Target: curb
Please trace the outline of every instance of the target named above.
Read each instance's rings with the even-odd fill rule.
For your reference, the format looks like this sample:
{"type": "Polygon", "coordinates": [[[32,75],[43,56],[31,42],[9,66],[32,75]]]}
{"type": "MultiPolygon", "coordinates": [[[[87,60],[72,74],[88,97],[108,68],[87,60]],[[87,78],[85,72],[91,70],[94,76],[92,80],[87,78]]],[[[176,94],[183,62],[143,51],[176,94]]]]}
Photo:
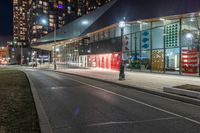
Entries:
{"type": "Polygon", "coordinates": [[[195,98],[200,99],[200,92],[198,92],[187,90],[177,88],[169,87],[164,87],[164,92],[173,93],[173,94],[177,94],[190,97],[193,98],[195,98]]]}
{"type": "Polygon", "coordinates": [[[160,92],[146,89],[139,87],[127,85],[122,84],[106,80],[96,78],[92,77],[90,77],[82,75],[71,73],[59,71],[49,70],[46,71],[52,71],[60,73],[72,75],[81,77],[95,80],[103,82],[112,84],[117,85],[119,86],[128,88],[133,89],[144,92],[159,96],[164,97],[170,99],[176,100],[187,103],[195,105],[200,106],[200,100],[197,99],[184,96],[173,94],[168,93],[164,92],[160,92]]]}
{"type": "Polygon", "coordinates": [[[39,124],[41,133],[54,133],[49,121],[48,117],[43,107],[41,100],[35,87],[29,75],[24,71],[22,71],[26,74],[27,78],[29,81],[31,89],[35,104],[39,120],[39,124]]]}

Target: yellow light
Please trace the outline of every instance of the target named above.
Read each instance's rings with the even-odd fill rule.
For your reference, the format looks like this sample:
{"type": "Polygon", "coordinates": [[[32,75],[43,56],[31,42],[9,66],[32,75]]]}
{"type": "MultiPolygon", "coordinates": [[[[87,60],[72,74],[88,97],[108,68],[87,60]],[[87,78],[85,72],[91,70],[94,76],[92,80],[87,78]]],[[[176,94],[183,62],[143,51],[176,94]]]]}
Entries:
{"type": "Polygon", "coordinates": [[[165,19],[163,18],[158,19],[161,21],[165,21],[165,19]]]}

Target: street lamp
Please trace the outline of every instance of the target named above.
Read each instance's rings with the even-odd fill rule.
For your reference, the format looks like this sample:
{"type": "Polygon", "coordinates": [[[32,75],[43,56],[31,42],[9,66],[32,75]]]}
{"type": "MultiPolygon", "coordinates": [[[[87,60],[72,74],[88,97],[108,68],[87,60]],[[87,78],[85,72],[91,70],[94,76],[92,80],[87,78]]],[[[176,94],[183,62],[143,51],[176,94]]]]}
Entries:
{"type": "Polygon", "coordinates": [[[53,59],[54,66],[54,70],[56,70],[56,54],[55,56],[56,50],[56,24],[54,24],[54,41],[53,54],[54,58],[53,59]]]}
{"type": "Polygon", "coordinates": [[[126,25],[125,21],[120,21],[119,24],[119,28],[121,28],[121,52],[120,63],[120,67],[119,80],[125,80],[124,66],[125,64],[124,65],[123,54],[123,38],[124,28],[126,25]]]}
{"type": "Polygon", "coordinates": [[[31,57],[31,61],[32,65],[31,63],[32,67],[33,69],[35,65],[37,68],[37,58],[36,51],[33,51],[31,57]],[[35,63],[35,61],[36,61],[36,62],[35,63]]]}
{"type": "MultiPolygon", "coordinates": [[[[55,57],[56,49],[56,32],[57,28],[56,30],[56,24],[54,24],[54,39],[53,52],[53,58],[54,70],[56,70],[56,55],[55,57]]],[[[43,25],[47,25],[48,23],[48,22],[44,17],[43,19],[42,17],[41,22],[43,25]]]]}

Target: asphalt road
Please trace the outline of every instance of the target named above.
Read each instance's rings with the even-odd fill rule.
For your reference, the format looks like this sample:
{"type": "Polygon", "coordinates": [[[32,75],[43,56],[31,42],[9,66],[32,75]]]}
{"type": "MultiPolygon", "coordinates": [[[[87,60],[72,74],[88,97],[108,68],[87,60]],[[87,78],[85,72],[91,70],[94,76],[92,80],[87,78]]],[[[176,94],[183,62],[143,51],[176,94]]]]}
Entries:
{"type": "Polygon", "coordinates": [[[37,90],[43,106],[47,114],[49,121],[54,133],[200,133],[200,107],[178,101],[165,98],[128,88],[126,88],[111,84],[93,80],[75,76],[54,72],[31,69],[24,69],[29,75],[37,90]]]}

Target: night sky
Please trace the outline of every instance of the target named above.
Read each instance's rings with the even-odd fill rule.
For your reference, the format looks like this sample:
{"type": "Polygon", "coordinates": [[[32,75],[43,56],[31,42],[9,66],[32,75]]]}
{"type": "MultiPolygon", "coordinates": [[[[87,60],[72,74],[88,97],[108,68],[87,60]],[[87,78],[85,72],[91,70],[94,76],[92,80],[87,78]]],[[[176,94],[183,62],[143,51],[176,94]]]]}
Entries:
{"type": "Polygon", "coordinates": [[[0,36],[4,35],[8,36],[6,35],[12,35],[12,26],[13,28],[12,24],[13,20],[12,19],[12,0],[0,0],[0,36]]]}

